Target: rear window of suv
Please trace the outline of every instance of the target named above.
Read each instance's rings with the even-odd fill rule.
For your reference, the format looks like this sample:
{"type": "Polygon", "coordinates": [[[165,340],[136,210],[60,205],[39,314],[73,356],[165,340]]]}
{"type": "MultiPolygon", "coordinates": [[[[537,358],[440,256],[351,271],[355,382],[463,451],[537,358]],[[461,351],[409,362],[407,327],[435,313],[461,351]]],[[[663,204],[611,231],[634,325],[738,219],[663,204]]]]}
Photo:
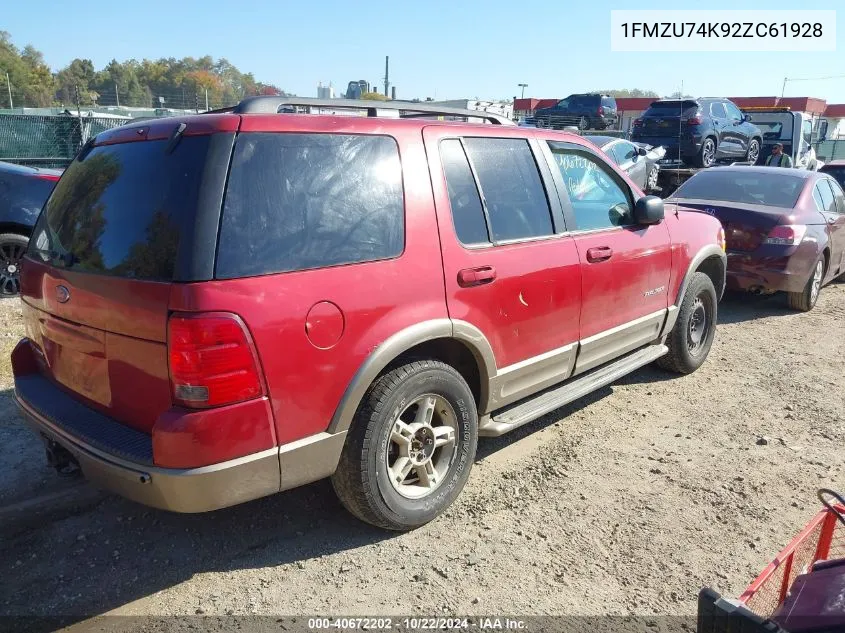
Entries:
{"type": "Polygon", "coordinates": [[[134,142],[94,147],[83,159],[72,162],[52,193],[33,231],[29,255],[53,265],[86,272],[146,280],[172,281],[180,237],[187,222],[193,222],[199,188],[209,141],[209,136],[184,137],[171,152],[166,152],[167,140],[134,142]]]}
{"type": "Polygon", "coordinates": [[[250,133],[239,136],[234,151],[222,217],[216,266],[216,278],[224,279],[317,268],[387,259],[399,256],[404,249],[404,206],[401,166],[396,142],[391,137],[371,135],[276,133],[250,133]]]}
{"type": "Polygon", "coordinates": [[[644,114],[644,116],[661,116],[678,115],[693,109],[698,109],[699,105],[697,102],[688,100],[667,100],[652,103],[644,114]]]}

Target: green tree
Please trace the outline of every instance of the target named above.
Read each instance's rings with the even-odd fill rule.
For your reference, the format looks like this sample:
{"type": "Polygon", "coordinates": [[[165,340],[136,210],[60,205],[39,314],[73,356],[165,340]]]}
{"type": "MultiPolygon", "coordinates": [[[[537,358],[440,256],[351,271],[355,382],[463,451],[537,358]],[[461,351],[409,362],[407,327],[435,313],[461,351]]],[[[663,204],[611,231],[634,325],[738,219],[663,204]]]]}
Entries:
{"type": "Polygon", "coordinates": [[[360,98],[366,100],[383,101],[387,101],[388,97],[377,92],[366,92],[362,93],[360,98]]]}
{"type": "Polygon", "coordinates": [[[58,72],[56,76],[57,89],[56,100],[61,104],[67,106],[76,104],[76,88],[79,92],[79,101],[81,105],[88,106],[96,104],[99,95],[94,89],[96,77],[94,66],[92,60],[76,58],[68,66],[58,72]]]}

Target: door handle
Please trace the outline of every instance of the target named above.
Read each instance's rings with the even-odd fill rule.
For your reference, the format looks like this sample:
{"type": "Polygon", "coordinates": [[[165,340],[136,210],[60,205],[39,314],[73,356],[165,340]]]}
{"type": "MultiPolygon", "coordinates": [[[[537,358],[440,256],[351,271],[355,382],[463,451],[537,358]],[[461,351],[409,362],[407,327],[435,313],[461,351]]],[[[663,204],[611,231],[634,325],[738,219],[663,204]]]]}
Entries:
{"type": "Polygon", "coordinates": [[[465,269],[459,271],[457,276],[458,286],[466,288],[492,283],[496,278],[496,270],[491,266],[482,266],[480,267],[465,269]]]}
{"type": "Polygon", "coordinates": [[[597,263],[609,260],[612,256],[613,252],[611,248],[607,247],[595,247],[587,250],[587,261],[591,263],[597,263]]]}

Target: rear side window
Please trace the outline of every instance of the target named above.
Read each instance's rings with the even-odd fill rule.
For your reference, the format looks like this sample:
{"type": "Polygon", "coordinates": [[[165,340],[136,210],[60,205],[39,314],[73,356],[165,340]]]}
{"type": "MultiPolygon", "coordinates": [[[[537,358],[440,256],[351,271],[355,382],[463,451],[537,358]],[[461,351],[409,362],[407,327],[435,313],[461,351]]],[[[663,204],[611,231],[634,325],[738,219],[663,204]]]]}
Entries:
{"type": "Polygon", "coordinates": [[[719,119],[723,119],[727,118],[727,113],[724,105],[720,102],[714,102],[710,104],[710,114],[714,117],[719,119]]]}
{"type": "Polygon", "coordinates": [[[826,180],[821,180],[817,183],[816,187],[821,199],[821,210],[827,213],[836,213],[837,209],[831,187],[826,180]]]}
{"type": "Polygon", "coordinates": [[[612,109],[616,109],[616,103],[614,97],[602,97],[601,101],[601,105],[606,108],[612,109]]]}
{"type": "Polygon", "coordinates": [[[554,233],[550,209],[538,170],[529,145],[526,139],[484,138],[464,138],[467,154],[475,170],[487,209],[492,236],[495,241],[503,241],[548,236],[554,233]]]}
{"type": "Polygon", "coordinates": [[[30,245],[30,255],[55,265],[81,271],[144,280],[172,281],[180,236],[196,214],[197,198],[209,142],[209,136],[184,137],[171,153],[165,152],[168,140],[144,141],[94,147],[83,160],[71,163],[51,195],[35,227],[30,245]]]}
{"type": "Polygon", "coordinates": [[[440,144],[440,152],[447,184],[453,221],[457,236],[462,244],[471,245],[486,243],[490,241],[483,209],[474,178],[461,143],[459,139],[445,139],[440,144]]]}
{"type": "Polygon", "coordinates": [[[330,134],[250,133],[240,135],[236,143],[223,210],[215,277],[225,279],[380,260],[399,256],[404,248],[404,206],[400,158],[396,142],[390,137],[330,134]]]}

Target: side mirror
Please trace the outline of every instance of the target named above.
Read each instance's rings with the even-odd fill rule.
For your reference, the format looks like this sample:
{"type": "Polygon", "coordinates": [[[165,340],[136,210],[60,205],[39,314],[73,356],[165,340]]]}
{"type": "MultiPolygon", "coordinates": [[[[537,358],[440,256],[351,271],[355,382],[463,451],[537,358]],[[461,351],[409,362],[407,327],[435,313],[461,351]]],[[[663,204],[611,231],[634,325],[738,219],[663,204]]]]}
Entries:
{"type": "Polygon", "coordinates": [[[638,155],[641,156],[646,156],[648,152],[647,151],[645,148],[641,147],[639,147],[637,151],[638,155]]]}
{"type": "Polygon", "coordinates": [[[746,113],[743,117],[743,121],[748,122],[752,121],[752,117],[751,115],[746,113]]]}
{"type": "Polygon", "coordinates": [[[648,195],[638,199],[635,204],[634,211],[634,220],[637,225],[650,225],[657,224],[663,220],[665,216],[663,200],[656,196],[648,195]]]}

